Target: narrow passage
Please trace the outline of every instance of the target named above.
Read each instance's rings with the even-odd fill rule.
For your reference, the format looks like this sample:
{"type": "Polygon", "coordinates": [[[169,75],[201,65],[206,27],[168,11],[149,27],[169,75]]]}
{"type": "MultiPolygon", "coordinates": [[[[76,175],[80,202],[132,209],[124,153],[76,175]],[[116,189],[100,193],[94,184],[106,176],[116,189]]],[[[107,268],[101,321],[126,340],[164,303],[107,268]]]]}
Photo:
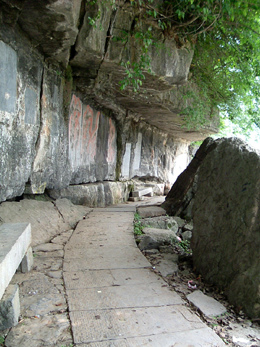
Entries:
{"type": "Polygon", "coordinates": [[[222,340],[194,314],[176,292],[172,291],[164,281],[152,271],[151,265],[138,249],[135,242],[133,232],[133,222],[135,206],[122,205],[118,207],[102,208],[96,208],[83,220],[78,225],[65,248],[64,267],[64,278],[74,341],[75,346],[93,346],[97,347],[110,346],[154,346],[159,347],[182,346],[224,346],[222,340]]]}

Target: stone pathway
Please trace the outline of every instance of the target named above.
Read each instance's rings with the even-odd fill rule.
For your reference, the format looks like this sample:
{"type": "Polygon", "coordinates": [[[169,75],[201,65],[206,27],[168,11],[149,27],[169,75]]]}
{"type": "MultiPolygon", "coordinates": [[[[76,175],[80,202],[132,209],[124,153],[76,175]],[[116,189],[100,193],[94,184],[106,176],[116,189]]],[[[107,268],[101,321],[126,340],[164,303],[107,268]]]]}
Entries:
{"type": "Polygon", "coordinates": [[[133,232],[133,221],[135,206],[131,205],[124,205],[110,208],[97,208],[87,215],[86,219],[80,221],[65,247],[63,274],[74,341],[74,345],[83,347],[88,346],[102,347],[109,346],[154,346],[158,347],[177,346],[224,346],[223,341],[192,312],[178,294],[172,290],[163,280],[154,273],[151,265],[138,249],[135,242],[133,232]]]}

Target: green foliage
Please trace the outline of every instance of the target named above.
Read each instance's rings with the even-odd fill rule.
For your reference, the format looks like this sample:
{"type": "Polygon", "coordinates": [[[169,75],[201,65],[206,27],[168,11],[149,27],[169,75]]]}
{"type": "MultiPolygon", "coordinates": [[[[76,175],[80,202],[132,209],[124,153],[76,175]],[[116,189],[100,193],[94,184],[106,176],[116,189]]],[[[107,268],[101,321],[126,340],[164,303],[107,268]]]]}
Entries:
{"type": "Polygon", "coordinates": [[[210,120],[213,115],[214,108],[208,100],[206,93],[203,89],[199,89],[199,85],[192,84],[184,90],[183,98],[184,105],[181,110],[181,115],[183,116],[184,122],[183,127],[190,129],[196,130],[208,124],[209,124],[210,120]]]}
{"type": "MultiPolygon", "coordinates": [[[[146,23],[148,26],[137,29],[138,25],[134,25],[134,29],[115,39],[126,43],[130,40],[134,40],[139,50],[138,54],[121,65],[125,67],[125,77],[120,83],[120,89],[131,87],[137,93],[142,86],[147,72],[151,73],[151,63],[149,51],[152,46],[158,44],[158,37],[153,36],[154,28],[159,29],[165,38],[174,40],[179,48],[187,46],[187,41],[195,50],[190,72],[191,85],[196,85],[196,90],[191,89],[184,95],[185,105],[181,111],[185,124],[189,129],[207,125],[207,117],[213,114],[213,110],[218,109],[224,117],[228,117],[231,121],[239,124],[243,131],[247,131],[254,123],[260,128],[260,0],[189,0],[175,1],[131,0],[130,2],[136,14],[136,23],[146,23]]],[[[116,1],[105,0],[115,8],[121,3],[116,1]]],[[[91,25],[95,25],[99,12],[95,18],[90,19],[91,25]]],[[[88,2],[96,6],[97,0],[88,2]]]]}
{"type": "Polygon", "coordinates": [[[144,17],[149,16],[163,31],[165,36],[174,39],[180,47],[188,40],[195,45],[195,52],[191,68],[192,81],[198,86],[198,90],[185,96],[187,100],[187,105],[182,111],[185,121],[185,125],[191,128],[198,126],[205,125],[206,119],[202,116],[212,114],[213,109],[218,108],[221,113],[240,126],[246,132],[254,122],[260,128],[260,18],[260,0],[249,1],[221,0],[210,0],[202,1],[186,0],[178,1],[162,1],[162,6],[155,8],[152,1],[142,1],[142,11],[146,10],[144,17]]]}
{"type": "Polygon", "coordinates": [[[70,65],[67,65],[67,67],[65,71],[65,78],[67,81],[71,81],[73,80],[72,69],[70,65]]]}
{"type": "Polygon", "coordinates": [[[182,251],[188,254],[192,254],[191,246],[190,245],[190,241],[186,240],[181,240],[180,238],[176,239],[176,237],[172,237],[171,239],[171,243],[173,246],[177,246],[177,248],[178,248],[182,251]]]}
{"type": "MultiPolygon", "coordinates": [[[[191,71],[195,82],[206,91],[206,95],[212,106],[217,106],[223,115],[241,126],[245,132],[253,123],[260,125],[260,112],[259,107],[260,85],[259,81],[260,71],[260,47],[259,34],[253,31],[255,19],[249,17],[245,18],[241,13],[237,13],[235,18],[237,18],[236,22],[229,22],[221,21],[216,24],[214,31],[210,32],[205,36],[199,38],[196,47],[191,71]]],[[[259,21],[258,19],[257,29],[259,31],[259,21]]]]}
{"type": "Polygon", "coordinates": [[[4,346],[5,339],[4,336],[0,335],[0,346],[4,346]]]}
{"type": "MultiPolygon", "coordinates": [[[[137,31],[131,35],[140,48],[140,54],[137,60],[132,62],[128,61],[122,64],[125,68],[125,72],[126,76],[120,83],[120,89],[123,90],[129,86],[133,88],[134,92],[137,92],[142,85],[145,78],[144,71],[151,73],[150,65],[151,63],[151,59],[148,53],[150,47],[153,43],[152,31],[152,27],[149,27],[147,31],[144,33],[140,31],[137,31]]],[[[129,39],[122,39],[126,41],[129,39]]]]}
{"type": "Polygon", "coordinates": [[[96,23],[100,17],[101,13],[101,11],[99,8],[97,14],[93,17],[88,16],[89,24],[94,27],[97,28],[97,24],[96,23]]]}
{"type": "Polygon", "coordinates": [[[141,222],[141,218],[139,214],[137,213],[135,213],[134,218],[134,234],[137,235],[142,235],[143,233],[143,226],[141,222]]]}
{"type": "MultiPolygon", "coordinates": [[[[97,23],[101,16],[101,9],[98,5],[98,0],[86,0],[87,5],[90,5],[91,11],[90,15],[88,17],[88,21],[91,26],[95,28],[98,28],[97,23]],[[95,13],[93,15],[93,9],[96,9],[95,13]]],[[[105,6],[111,6],[114,11],[117,7],[117,0],[103,0],[102,3],[105,6]]],[[[102,26],[100,24],[99,29],[102,30],[103,30],[102,26]]]]}
{"type": "Polygon", "coordinates": [[[204,142],[202,140],[200,141],[194,141],[190,143],[190,146],[193,147],[197,147],[202,146],[200,145],[204,142]]]}
{"type": "Polygon", "coordinates": [[[184,241],[180,241],[178,245],[185,253],[189,254],[193,253],[192,252],[190,245],[190,242],[187,240],[182,240],[184,241]]]}

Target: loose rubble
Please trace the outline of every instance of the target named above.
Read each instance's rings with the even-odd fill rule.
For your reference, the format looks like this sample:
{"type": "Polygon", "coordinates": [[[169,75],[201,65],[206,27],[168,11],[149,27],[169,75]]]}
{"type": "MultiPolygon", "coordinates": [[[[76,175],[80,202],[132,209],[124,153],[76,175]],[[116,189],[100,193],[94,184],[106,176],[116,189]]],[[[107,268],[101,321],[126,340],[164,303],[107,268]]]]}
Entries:
{"type": "Polygon", "coordinates": [[[145,226],[143,235],[135,235],[136,241],[143,253],[153,266],[154,271],[159,275],[177,292],[178,292],[187,303],[202,319],[210,327],[223,339],[227,346],[246,347],[256,347],[260,345],[260,331],[259,320],[249,320],[242,311],[237,312],[232,305],[229,304],[225,295],[215,287],[206,284],[201,276],[195,273],[193,269],[192,252],[189,245],[192,234],[192,222],[188,222],[178,217],[147,217],[148,213],[147,208],[145,214],[146,218],[141,219],[141,223],[145,226]],[[206,298],[214,299],[223,308],[223,314],[218,310],[220,306],[216,304],[216,315],[212,314],[208,315],[203,312],[203,304],[200,308],[191,303],[191,299],[197,291],[201,293],[201,296],[206,295],[206,298]],[[177,236],[170,241],[160,238],[160,234],[159,227],[164,228],[167,223],[167,218],[174,218],[178,225],[178,230],[173,233],[177,236]],[[143,240],[151,234],[147,231],[151,225],[156,225],[158,232],[156,236],[156,229],[152,229],[154,233],[153,239],[156,243],[156,250],[149,247],[145,249],[143,240]],[[166,223],[162,223],[158,218],[160,218],[166,223]],[[149,226],[146,224],[149,220],[149,226]]]}

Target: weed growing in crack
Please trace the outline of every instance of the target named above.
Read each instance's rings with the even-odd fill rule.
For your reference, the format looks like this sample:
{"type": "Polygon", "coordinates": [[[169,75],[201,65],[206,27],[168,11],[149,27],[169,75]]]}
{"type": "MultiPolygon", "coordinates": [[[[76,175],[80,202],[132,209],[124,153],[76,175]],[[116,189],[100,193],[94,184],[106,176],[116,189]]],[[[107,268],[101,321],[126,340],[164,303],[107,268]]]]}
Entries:
{"type": "Polygon", "coordinates": [[[180,241],[178,245],[184,252],[188,254],[192,254],[192,251],[190,245],[190,241],[186,240],[182,240],[184,241],[180,241]]]}
{"type": "Polygon", "coordinates": [[[144,228],[141,222],[141,218],[139,214],[137,213],[135,213],[134,218],[134,234],[137,235],[142,235],[143,233],[143,228],[144,228]]]}
{"type": "Polygon", "coordinates": [[[171,245],[176,247],[181,251],[189,255],[192,255],[192,250],[190,245],[190,241],[186,240],[181,240],[181,238],[177,237],[177,240],[176,237],[173,237],[171,240],[171,245]]]}

